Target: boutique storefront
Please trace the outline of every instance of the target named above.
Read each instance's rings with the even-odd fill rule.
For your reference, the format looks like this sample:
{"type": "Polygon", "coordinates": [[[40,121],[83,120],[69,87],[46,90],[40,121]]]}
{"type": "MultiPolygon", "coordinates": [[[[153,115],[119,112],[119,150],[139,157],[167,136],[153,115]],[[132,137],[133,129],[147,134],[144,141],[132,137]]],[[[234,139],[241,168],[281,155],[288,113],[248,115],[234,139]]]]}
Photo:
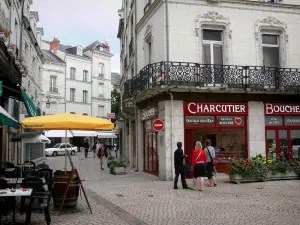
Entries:
{"type": "Polygon", "coordinates": [[[187,162],[190,164],[193,149],[196,141],[201,141],[204,146],[205,139],[210,139],[216,151],[217,165],[217,171],[224,171],[229,162],[232,157],[248,157],[248,152],[247,125],[248,107],[248,103],[235,103],[229,102],[215,103],[211,102],[207,103],[201,102],[184,102],[184,121],[185,143],[185,151],[188,156],[187,162]]]}

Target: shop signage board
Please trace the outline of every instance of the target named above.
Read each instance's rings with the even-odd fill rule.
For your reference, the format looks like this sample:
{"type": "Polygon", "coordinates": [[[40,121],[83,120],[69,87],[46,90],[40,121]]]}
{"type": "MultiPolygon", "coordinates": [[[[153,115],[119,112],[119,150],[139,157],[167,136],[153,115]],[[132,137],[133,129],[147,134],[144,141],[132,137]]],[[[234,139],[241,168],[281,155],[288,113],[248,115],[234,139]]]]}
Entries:
{"type": "Polygon", "coordinates": [[[142,121],[157,117],[158,113],[158,109],[157,106],[151,106],[153,107],[149,107],[145,109],[141,110],[141,119],[142,121]]]}
{"type": "Polygon", "coordinates": [[[218,116],[223,115],[242,115],[246,116],[248,113],[248,107],[247,103],[233,103],[229,102],[225,103],[217,103],[213,102],[208,103],[200,102],[188,102],[184,103],[184,114],[187,116],[209,115],[214,115],[218,116]]]}
{"type": "Polygon", "coordinates": [[[162,120],[158,119],[154,120],[154,121],[152,125],[153,130],[157,131],[157,132],[162,130],[164,127],[164,122],[162,120]]]}
{"type": "Polygon", "coordinates": [[[268,126],[282,126],[283,124],[283,120],[282,116],[266,116],[265,119],[265,125],[268,126]]]}
{"type": "Polygon", "coordinates": [[[292,104],[286,103],[265,103],[265,115],[275,115],[279,116],[281,115],[285,115],[289,116],[294,115],[294,116],[299,115],[300,117],[300,104],[296,104],[290,103],[292,104]]]}
{"type": "Polygon", "coordinates": [[[244,126],[245,122],[244,124],[244,117],[242,116],[217,116],[217,126],[244,126]]]}
{"type": "Polygon", "coordinates": [[[185,124],[188,126],[214,126],[214,116],[186,116],[185,119],[185,124]]]}
{"type": "Polygon", "coordinates": [[[111,119],[115,119],[115,113],[107,113],[107,118],[111,119]]]}
{"type": "Polygon", "coordinates": [[[283,119],[285,120],[285,125],[288,126],[300,126],[300,116],[296,117],[297,116],[291,117],[293,116],[287,116],[283,119]]]}

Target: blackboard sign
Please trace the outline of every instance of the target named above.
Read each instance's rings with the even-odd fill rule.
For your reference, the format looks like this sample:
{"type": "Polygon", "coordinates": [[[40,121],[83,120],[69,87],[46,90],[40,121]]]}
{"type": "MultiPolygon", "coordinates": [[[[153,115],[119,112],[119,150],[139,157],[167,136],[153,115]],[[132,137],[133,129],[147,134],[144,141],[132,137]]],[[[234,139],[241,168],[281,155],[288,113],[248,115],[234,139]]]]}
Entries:
{"type": "Polygon", "coordinates": [[[281,116],[266,116],[265,119],[265,125],[268,126],[282,126],[283,124],[283,120],[281,116]]]}
{"type": "Polygon", "coordinates": [[[217,126],[244,126],[244,117],[242,116],[217,116],[217,126]]]}
{"type": "Polygon", "coordinates": [[[214,126],[214,116],[186,116],[185,119],[186,125],[189,126],[214,126]]]}

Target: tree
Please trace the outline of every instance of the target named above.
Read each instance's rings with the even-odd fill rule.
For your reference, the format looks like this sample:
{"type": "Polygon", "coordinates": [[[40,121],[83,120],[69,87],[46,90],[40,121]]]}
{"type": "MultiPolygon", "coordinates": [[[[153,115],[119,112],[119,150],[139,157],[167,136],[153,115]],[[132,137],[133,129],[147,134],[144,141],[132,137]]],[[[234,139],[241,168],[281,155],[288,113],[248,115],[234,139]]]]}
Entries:
{"type": "Polygon", "coordinates": [[[113,92],[112,90],[111,95],[111,112],[114,113],[115,113],[115,119],[111,119],[113,120],[111,121],[115,123],[120,117],[121,105],[120,94],[114,86],[113,92]]]}

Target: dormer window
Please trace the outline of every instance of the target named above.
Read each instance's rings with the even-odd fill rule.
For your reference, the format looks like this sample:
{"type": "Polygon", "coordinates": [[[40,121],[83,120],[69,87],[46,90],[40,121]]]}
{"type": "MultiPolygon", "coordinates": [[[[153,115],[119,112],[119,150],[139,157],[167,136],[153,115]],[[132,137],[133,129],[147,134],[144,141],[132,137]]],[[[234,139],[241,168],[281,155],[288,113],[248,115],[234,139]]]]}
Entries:
{"type": "Polygon", "coordinates": [[[77,47],[77,55],[82,56],[83,52],[83,51],[82,47],[77,47]]]}

